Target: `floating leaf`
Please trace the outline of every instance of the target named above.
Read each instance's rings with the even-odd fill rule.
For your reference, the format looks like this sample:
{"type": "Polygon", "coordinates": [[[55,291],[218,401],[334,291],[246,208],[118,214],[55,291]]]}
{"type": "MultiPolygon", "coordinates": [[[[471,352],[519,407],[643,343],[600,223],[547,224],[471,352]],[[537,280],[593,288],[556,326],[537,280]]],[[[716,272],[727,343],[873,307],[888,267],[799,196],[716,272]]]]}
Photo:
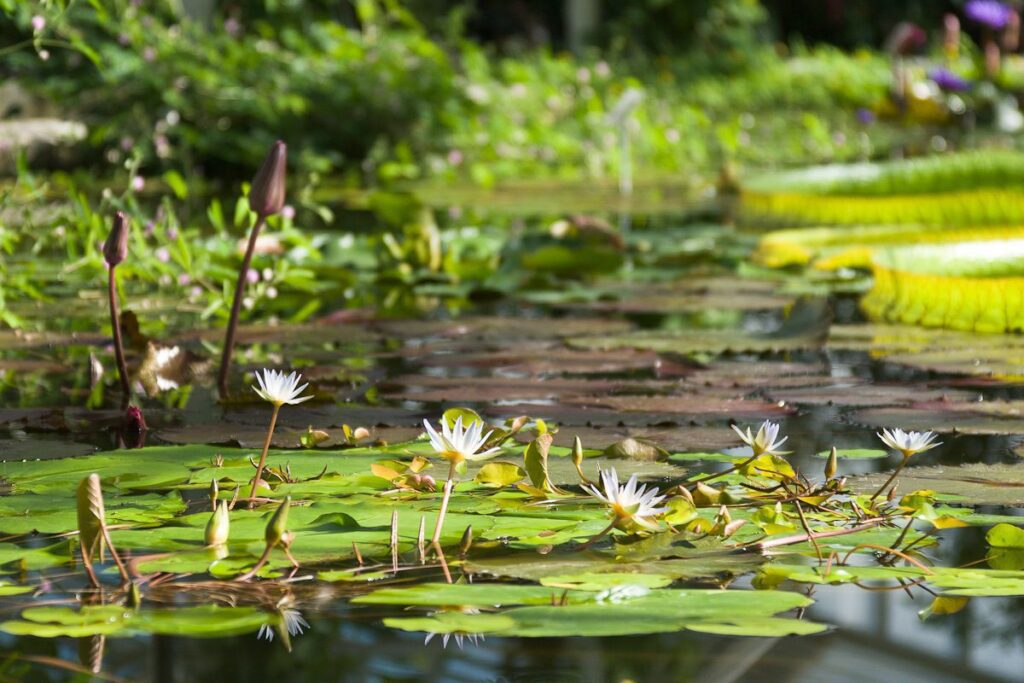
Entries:
{"type": "Polygon", "coordinates": [[[993,548],[1019,549],[1024,549],[1024,528],[1005,523],[1001,523],[992,527],[986,534],[986,541],[993,548]]]}
{"type": "Polygon", "coordinates": [[[505,462],[497,461],[495,462],[490,462],[482,466],[475,476],[475,481],[483,485],[496,488],[501,488],[517,482],[523,479],[527,473],[516,464],[505,462]]]}

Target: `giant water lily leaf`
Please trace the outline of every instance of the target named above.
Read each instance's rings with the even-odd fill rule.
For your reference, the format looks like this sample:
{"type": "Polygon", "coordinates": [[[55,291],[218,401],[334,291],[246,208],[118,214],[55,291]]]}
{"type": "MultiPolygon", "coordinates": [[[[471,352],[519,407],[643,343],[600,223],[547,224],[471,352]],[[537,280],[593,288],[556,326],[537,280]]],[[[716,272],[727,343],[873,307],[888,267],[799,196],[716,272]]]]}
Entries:
{"type": "MultiPolygon", "coordinates": [[[[908,467],[899,476],[901,491],[932,490],[945,500],[976,505],[1024,505],[1024,464],[983,464],[978,463],[955,467],[908,467]]],[[[885,472],[851,478],[848,482],[852,490],[862,493],[874,493],[887,477],[885,472]]]]}
{"type": "Polygon", "coordinates": [[[1013,596],[1024,595],[1024,572],[971,568],[933,567],[925,569],[914,566],[835,566],[827,567],[773,563],[760,568],[756,581],[761,585],[776,586],[783,580],[819,584],[840,584],[885,581],[922,581],[941,590],[943,595],[968,596],[1013,596]]]}
{"type": "Polygon", "coordinates": [[[910,385],[890,385],[882,384],[864,385],[858,382],[846,382],[829,386],[793,389],[768,390],[769,396],[779,402],[806,405],[869,406],[903,405],[928,401],[966,401],[974,399],[977,395],[970,392],[928,388],[910,385]]]}
{"type": "Polygon", "coordinates": [[[823,342],[827,335],[829,316],[827,304],[824,300],[801,300],[794,306],[777,330],[769,332],[749,332],[742,330],[695,329],[638,331],[614,335],[592,336],[578,336],[567,339],[566,343],[575,348],[604,350],[626,348],[683,354],[753,351],[776,351],[815,348],[823,342]]]}
{"type": "MultiPolygon", "coordinates": [[[[874,459],[887,457],[890,452],[879,449],[851,448],[837,448],[837,457],[841,459],[874,459]]],[[[830,456],[832,450],[826,450],[815,454],[815,457],[826,459],[830,456]]]]}
{"type": "MultiPolygon", "coordinates": [[[[646,592],[642,591],[635,597],[610,598],[600,602],[595,598],[556,606],[535,606],[517,607],[502,611],[500,616],[513,620],[511,625],[482,622],[479,629],[474,623],[474,617],[495,615],[460,615],[457,631],[472,633],[484,631],[507,636],[532,637],[605,636],[669,632],[686,629],[742,635],[776,636],[819,632],[826,629],[826,625],[774,617],[780,613],[807,605],[811,601],[801,595],[776,591],[712,591],[656,589],[646,592]]],[[[411,620],[394,618],[385,620],[385,625],[406,630],[452,632],[442,617],[436,626],[430,620],[419,618],[411,620]]]]}
{"type": "Polygon", "coordinates": [[[689,278],[665,283],[624,283],[618,280],[606,282],[600,281],[581,286],[551,292],[525,293],[520,296],[529,301],[548,304],[552,307],[592,311],[637,313],[641,312],[670,313],[703,312],[713,309],[726,310],[761,310],[782,308],[792,303],[792,297],[777,294],[778,285],[774,281],[730,278],[689,278]]]}
{"type": "Polygon", "coordinates": [[[977,434],[1024,434],[1024,401],[1001,401],[961,403],[939,401],[932,403],[921,403],[908,407],[868,409],[857,411],[851,414],[851,420],[877,428],[891,427],[897,425],[906,430],[929,431],[944,433],[977,434]]]}
{"type": "Polygon", "coordinates": [[[1024,360],[1024,340],[1014,336],[986,334],[974,334],[960,331],[895,325],[876,324],[855,326],[832,326],[828,347],[835,349],[864,351],[891,363],[934,372],[1006,379],[1011,380],[1023,378],[1020,368],[1024,360]]]}
{"type": "Polygon", "coordinates": [[[1022,233],[1020,226],[964,227],[953,225],[937,225],[896,224],[892,225],[859,225],[854,228],[846,226],[774,230],[762,237],[752,257],[756,263],[773,268],[814,263],[815,267],[821,269],[834,269],[842,267],[869,267],[879,250],[896,245],[912,246],[923,243],[934,244],[949,244],[982,240],[1018,239],[1022,233]]]}
{"type": "Polygon", "coordinates": [[[880,197],[811,195],[800,193],[764,193],[744,192],[740,206],[742,219],[749,222],[797,225],[879,225],[883,224],[972,226],[977,225],[1010,225],[1024,223],[1024,197],[1016,190],[992,189],[984,190],[949,192],[929,197],[927,201],[912,195],[897,195],[880,197]]]}
{"type": "MultiPolygon", "coordinates": [[[[860,303],[871,320],[989,333],[998,332],[1018,332],[1024,329],[1024,277],[983,277],[924,274],[899,270],[876,264],[873,270],[874,278],[872,288],[860,303]]],[[[995,252],[1001,247],[996,243],[989,247],[995,252]]]]}
{"type": "Polygon", "coordinates": [[[468,562],[463,566],[468,573],[540,581],[548,577],[581,574],[649,574],[677,579],[697,579],[717,582],[746,572],[760,564],[764,559],[753,553],[718,553],[696,550],[686,554],[681,553],[674,557],[642,559],[617,558],[604,553],[593,552],[550,555],[540,557],[523,555],[500,558],[480,558],[468,562]]]}
{"type": "Polygon", "coordinates": [[[179,607],[172,609],[160,609],[148,608],[137,611],[124,607],[112,606],[85,606],[77,610],[67,607],[30,607],[22,612],[20,620],[2,622],[0,629],[10,634],[43,637],[103,635],[128,636],[143,633],[197,637],[221,637],[254,632],[262,625],[272,623],[274,616],[270,613],[249,607],[223,607],[211,606],[179,607]]]}
{"type": "Polygon", "coordinates": [[[414,606],[458,606],[495,607],[533,604],[537,605],[550,604],[562,597],[563,591],[543,586],[529,586],[494,583],[477,583],[475,584],[422,584],[410,587],[386,588],[353,598],[352,602],[358,604],[384,604],[414,606]]]}
{"type": "Polygon", "coordinates": [[[620,411],[650,413],[654,414],[675,413],[698,416],[770,417],[788,414],[794,410],[773,402],[738,399],[718,399],[707,396],[694,395],[684,396],[596,396],[565,398],[564,403],[600,406],[620,411]]]}
{"type": "Polygon", "coordinates": [[[1015,150],[986,149],[878,162],[816,166],[762,173],[745,180],[744,187],[754,192],[798,192],[820,195],[880,196],[899,193],[924,195],[966,189],[997,188],[1024,183],[1024,155],[1015,150]]]}

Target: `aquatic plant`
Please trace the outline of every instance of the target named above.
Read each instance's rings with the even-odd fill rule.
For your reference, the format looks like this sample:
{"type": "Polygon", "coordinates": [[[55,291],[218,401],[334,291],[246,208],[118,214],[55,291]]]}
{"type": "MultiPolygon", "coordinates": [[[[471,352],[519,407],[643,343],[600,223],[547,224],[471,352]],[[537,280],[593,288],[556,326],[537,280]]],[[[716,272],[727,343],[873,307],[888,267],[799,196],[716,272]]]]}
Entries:
{"type": "Polygon", "coordinates": [[[613,520],[612,525],[628,531],[637,526],[649,531],[656,531],[660,529],[655,518],[668,511],[668,507],[657,507],[666,497],[655,488],[650,489],[638,483],[638,474],[633,474],[625,484],[620,485],[617,471],[613,467],[600,472],[601,487],[582,485],[585,491],[606,505],[613,520]]]}
{"type": "Polygon", "coordinates": [[[312,395],[301,396],[302,392],[308,387],[308,383],[299,386],[302,376],[295,371],[286,376],[283,371],[277,371],[270,369],[264,369],[262,373],[257,372],[256,376],[259,386],[253,386],[254,391],[262,398],[272,404],[273,408],[271,418],[263,448],[253,479],[249,496],[250,500],[255,498],[257,487],[267,485],[261,480],[267,456],[280,410],[283,405],[296,405],[314,398],[312,395]]]}
{"type": "Polygon", "coordinates": [[[218,387],[222,397],[227,396],[227,377],[230,367],[237,325],[246,283],[259,234],[268,217],[280,212],[284,205],[285,197],[285,176],[287,160],[287,149],[284,141],[278,140],[272,147],[252,183],[249,195],[250,208],[257,216],[251,229],[245,253],[239,270],[218,373],[218,387]]]}
{"type": "Polygon", "coordinates": [[[432,544],[437,545],[440,539],[444,521],[454,484],[454,476],[457,469],[465,466],[466,461],[480,461],[494,456],[500,449],[496,447],[482,450],[493,432],[493,429],[482,435],[484,425],[483,420],[470,418],[467,426],[463,427],[463,415],[458,415],[451,424],[444,416],[441,421],[441,432],[434,429],[428,420],[424,419],[423,424],[434,452],[449,461],[449,474],[444,486],[441,508],[431,540],[432,544]]]}
{"type": "Polygon", "coordinates": [[[205,529],[204,535],[204,539],[207,546],[219,546],[224,544],[228,541],[230,533],[230,522],[229,501],[214,501],[214,509],[205,529]]]}
{"type": "Polygon", "coordinates": [[[782,445],[789,439],[785,436],[779,439],[780,425],[767,420],[760,425],[756,434],[752,433],[749,427],[744,431],[736,425],[731,425],[733,431],[737,433],[746,445],[752,448],[755,458],[765,454],[779,456],[789,453],[781,450],[782,445]]]}
{"type": "Polygon", "coordinates": [[[913,455],[927,451],[942,444],[935,441],[937,435],[930,431],[919,432],[913,431],[905,431],[899,428],[893,429],[885,429],[877,435],[887,446],[901,453],[903,459],[889,477],[870,498],[873,500],[883,493],[889,485],[899,474],[913,455]]]}
{"type": "Polygon", "coordinates": [[[116,266],[124,261],[127,256],[130,231],[128,220],[124,212],[118,211],[114,217],[112,228],[103,247],[104,259],[108,268],[108,299],[117,368],[122,390],[122,409],[128,408],[131,396],[131,390],[124,352],[118,303],[116,270],[116,266]]]}

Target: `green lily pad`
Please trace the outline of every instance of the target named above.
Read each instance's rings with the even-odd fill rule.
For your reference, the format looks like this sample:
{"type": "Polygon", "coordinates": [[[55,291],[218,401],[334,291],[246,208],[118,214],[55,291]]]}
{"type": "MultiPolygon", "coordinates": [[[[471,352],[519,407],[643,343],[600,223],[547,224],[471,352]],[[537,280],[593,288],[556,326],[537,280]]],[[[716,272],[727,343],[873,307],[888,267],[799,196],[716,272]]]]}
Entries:
{"type": "Polygon", "coordinates": [[[53,606],[26,608],[18,619],[0,623],[0,631],[15,635],[30,635],[38,637],[80,636],[97,635],[130,636],[142,633],[197,637],[223,637],[256,631],[262,625],[272,623],[273,617],[270,613],[250,607],[235,607],[203,606],[167,608],[148,608],[137,611],[119,606],[84,606],[79,609],[53,606]]]}

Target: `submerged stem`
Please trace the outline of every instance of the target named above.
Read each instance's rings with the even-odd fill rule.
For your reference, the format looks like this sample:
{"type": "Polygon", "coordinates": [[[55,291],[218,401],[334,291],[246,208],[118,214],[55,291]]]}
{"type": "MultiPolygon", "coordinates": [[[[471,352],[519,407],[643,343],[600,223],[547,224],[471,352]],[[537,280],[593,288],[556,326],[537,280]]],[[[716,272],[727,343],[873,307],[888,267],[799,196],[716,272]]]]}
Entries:
{"type": "Polygon", "coordinates": [[[273,410],[271,419],[267,434],[261,455],[253,481],[249,496],[250,500],[255,499],[256,491],[258,485],[262,478],[262,474],[276,424],[281,405],[275,404],[273,410]]]}
{"type": "Polygon", "coordinates": [[[885,491],[898,475],[909,460],[909,455],[904,455],[903,459],[887,480],[882,485],[871,497],[869,500],[872,502],[885,491]]]}
{"type": "Polygon", "coordinates": [[[115,355],[122,391],[122,401],[121,408],[124,409],[128,407],[130,399],[130,386],[125,358],[119,318],[116,287],[116,266],[111,266],[109,270],[108,285],[108,298],[111,320],[115,355]]]}
{"type": "Polygon", "coordinates": [[[253,226],[236,284],[231,312],[228,323],[218,376],[218,389],[222,399],[227,395],[227,377],[232,357],[237,325],[248,272],[250,267],[258,235],[265,222],[265,215],[260,214],[253,226]]]}

